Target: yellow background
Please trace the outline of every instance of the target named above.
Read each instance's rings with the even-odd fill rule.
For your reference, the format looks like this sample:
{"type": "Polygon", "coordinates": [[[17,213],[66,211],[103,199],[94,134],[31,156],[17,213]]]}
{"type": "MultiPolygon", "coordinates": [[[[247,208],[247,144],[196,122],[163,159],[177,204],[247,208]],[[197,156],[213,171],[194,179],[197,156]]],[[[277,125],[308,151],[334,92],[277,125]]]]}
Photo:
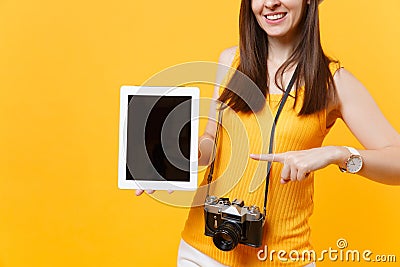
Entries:
{"type": "MultiPolygon", "coordinates": [[[[158,71],[176,64],[196,60],[216,61],[220,52],[226,47],[237,44],[239,0],[167,1],[122,0],[98,1],[2,0],[0,7],[0,267],[42,266],[174,266],[180,235],[188,210],[165,205],[147,196],[135,197],[133,191],[117,190],[117,179],[119,87],[124,84],[140,84],[158,71]]],[[[366,85],[389,121],[400,131],[399,106],[400,92],[398,84],[400,55],[400,24],[398,20],[399,0],[388,0],[380,3],[362,0],[325,0],[321,7],[321,23],[324,46],[329,54],[337,58],[366,85]]],[[[396,254],[400,262],[400,231],[399,188],[381,185],[359,177],[342,174],[333,166],[316,173],[315,213],[312,218],[313,242],[317,250],[336,248],[336,240],[342,237],[347,239],[350,249],[369,249],[378,254],[396,254]]],[[[360,146],[341,122],[336,124],[325,144],[360,146]]],[[[317,266],[361,266],[365,265],[325,262],[317,266]]],[[[396,264],[368,264],[368,266],[396,266],[396,264]]],[[[202,90],[202,96],[211,96],[211,90],[202,90]]]]}

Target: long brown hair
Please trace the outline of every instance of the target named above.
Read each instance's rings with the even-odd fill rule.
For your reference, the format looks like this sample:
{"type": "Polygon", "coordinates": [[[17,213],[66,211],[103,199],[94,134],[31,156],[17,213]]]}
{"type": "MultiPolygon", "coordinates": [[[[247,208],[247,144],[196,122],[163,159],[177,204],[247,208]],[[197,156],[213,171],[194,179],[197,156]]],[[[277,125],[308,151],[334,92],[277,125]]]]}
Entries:
{"type": "MultiPolygon", "coordinates": [[[[225,89],[219,98],[220,101],[224,102],[237,112],[256,112],[264,108],[266,96],[270,93],[268,87],[270,78],[268,76],[267,62],[268,54],[268,40],[266,32],[260,27],[253,13],[251,5],[252,0],[242,0],[239,21],[239,26],[240,42],[239,46],[240,52],[240,61],[236,71],[227,85],[229,89],[225,89]],[[255,85],[249,88],[243,80],[243,74],[249,77],[255,85]],[[264,97],[260,97],[260,92],[254,92],[254,88],[258,89],[264,97]]],[[[289,58],[277,71],[275,77],[275,82],[280,89],[283,90],[278,81],[282,82],[285,70],[297,64],[298,74],[295,85],[296,87],[296,93],[295,106],[297,102],[297,93],[300,83],[305,86],[304,101],[301,109],[298,115],[305,115],[317,112],[326,108],[328,104],[329,97],[335,96],[335,87],[332,75],[329,68],[329,63],[333,61],[324,54],[321,44],[320,37],[318,4],[318,0],[311,0],[309,4],[305,4],[305,11],[299,25],[300,35],[300,41],[289,58]]]]}

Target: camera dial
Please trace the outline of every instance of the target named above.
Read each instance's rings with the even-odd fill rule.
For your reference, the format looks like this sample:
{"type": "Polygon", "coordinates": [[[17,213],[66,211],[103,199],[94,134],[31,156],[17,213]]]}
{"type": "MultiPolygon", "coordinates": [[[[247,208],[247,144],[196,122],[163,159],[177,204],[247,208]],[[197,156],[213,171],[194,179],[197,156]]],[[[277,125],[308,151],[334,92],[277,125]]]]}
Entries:
{"type": "Polygon", "coordinates": [[[206,199],[206,203],[210,205],[214,205],[218,203],[218,198],[215,196],[208,196],[206,199]]]}
{"type": "Polygon", "coordinates": [[[255,213],[259,213],[260,211],[258,207],[253,205],[248,208],[249,212],[250,213],[254,214],[255,213]]]}

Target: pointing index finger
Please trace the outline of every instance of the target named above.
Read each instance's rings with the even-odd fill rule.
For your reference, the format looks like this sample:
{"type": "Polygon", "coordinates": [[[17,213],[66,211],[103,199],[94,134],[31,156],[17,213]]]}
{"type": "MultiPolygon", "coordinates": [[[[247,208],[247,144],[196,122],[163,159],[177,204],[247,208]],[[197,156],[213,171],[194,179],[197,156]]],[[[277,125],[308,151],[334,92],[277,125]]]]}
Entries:
{"type": "Polygon", "coordinates": [[[250,158],[254,159],[255,160],[267,161],[272,162],[281,162],[281,164],[284,160],[284,158],[282,154],[278,153],[279,154],[250,154],[250,158]]]}

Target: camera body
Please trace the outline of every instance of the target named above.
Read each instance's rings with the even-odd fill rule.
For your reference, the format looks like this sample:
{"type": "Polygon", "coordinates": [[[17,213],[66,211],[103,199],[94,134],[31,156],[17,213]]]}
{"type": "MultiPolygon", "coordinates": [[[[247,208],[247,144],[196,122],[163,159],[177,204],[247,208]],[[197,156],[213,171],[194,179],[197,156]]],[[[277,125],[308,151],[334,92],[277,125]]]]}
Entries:
{"type": "Polygon", "coordinates": [[[257,206],[244,206],[244,201],[236,199],[231,202],[230,203],[229,198],[218,198],[214,196],[207,196],[204,206],[205,224],[205,235],[213,237],[214,244],[221,250],[225,251],[229,251],[235,248],[238,243],[254,247],[260,247],[262,242],[262,236],[264,220],[264,215],[262,214],[257,206]]]}

